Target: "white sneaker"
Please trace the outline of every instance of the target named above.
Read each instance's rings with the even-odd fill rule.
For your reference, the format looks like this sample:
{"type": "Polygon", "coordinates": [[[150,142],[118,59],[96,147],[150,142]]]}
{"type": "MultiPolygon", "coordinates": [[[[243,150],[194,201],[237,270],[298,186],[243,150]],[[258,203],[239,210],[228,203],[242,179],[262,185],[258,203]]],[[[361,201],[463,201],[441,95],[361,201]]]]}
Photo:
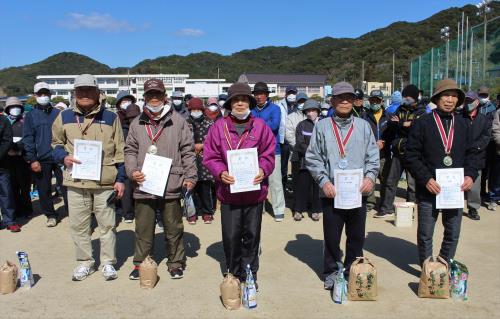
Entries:
{"type": "Polygon", "coordinates": [[[279,215],[275,216],[274,220],[276,221],[274,222],[282,222],[284,219],[284,215],[279,215]]]}
{"type": "Polygon", "coordinates": [[[55,227],[57,225],[57,221],[56,218],[48,218],[46,222],[46,226],[49,227],[55,227]]]}
{"type": "Polygon", "coordinates": [[[116,279],[118,277],[115,269],[112,265],[108,264],[108,265],[103,266],[102,271],[103,276],[105,279],[107,281],[116,279]]]}
{"type": "Polygon", "coordinates": [[[74,269],[72,279],[74,281],[81,281],[85,279],[91,274],[95,271],[93,267],[88,267],[84,265],[80,265],[74,269]]]}

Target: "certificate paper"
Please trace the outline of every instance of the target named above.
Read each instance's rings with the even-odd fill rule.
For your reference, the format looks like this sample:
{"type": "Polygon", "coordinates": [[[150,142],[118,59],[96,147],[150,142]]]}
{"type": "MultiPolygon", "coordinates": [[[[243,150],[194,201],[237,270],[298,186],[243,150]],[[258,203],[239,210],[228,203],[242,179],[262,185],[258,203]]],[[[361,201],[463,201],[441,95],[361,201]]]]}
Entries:
{"type": "Polygon", "coordinates": [[[259,173],[258,157],[257,148],[247,148],[249,149],[229,150],[227,152],[228,173],[235,178],[235,183],[229,186],[231,193],[235,193],[251,191],[260,190],[260,184],[254,185],[253,181],[259,173]]]}
{"type": "Polygon", "coordinates": [[[363,179],[363,169],[356,169],[348,170],[334,169],[334,181],[336,192],[334,200],[334,208],[343,209],[352,209],[357,208],[362,206],[362,195],[360,191],[361,184],[363,179]]]}
{"type": "Polygon", "coordinates": [[[165,157],[160,156],[147,153],[143,164],[141,172],[145,175],[145,180],[139,188],[139,190],[154,195],[163,197],[168,178],[172,163],[172,159],[165,157]]]}
{"type": "Polygon", "coordinates": [[[441,190],[439,194],[436,195],[436,209],[447,209],[464,208],[464,193],[461,189],[461,185],[463,184],[464,180],[464,168],[449,168],[447,169],[436,169],[436,181],[440,186],[441,190]]]}
{"type": "Polygon", "coordinates": [[[74,142],[74,158],[80,161],[82,164],[73,164],[72,173],[71,172],[73,179],[78,179],[93,180],[98,181],[101,179],[102,157],[102,141],[95,141],[75,139],[74,142]]]}

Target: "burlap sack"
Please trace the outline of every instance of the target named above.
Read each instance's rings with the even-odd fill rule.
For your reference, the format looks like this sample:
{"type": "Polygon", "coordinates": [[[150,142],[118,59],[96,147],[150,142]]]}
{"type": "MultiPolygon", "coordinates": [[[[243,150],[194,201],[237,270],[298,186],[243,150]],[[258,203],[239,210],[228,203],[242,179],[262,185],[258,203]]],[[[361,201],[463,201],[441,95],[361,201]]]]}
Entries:
{"type": "Polygon", "coordinates": [[[435,257],[430,257],[425,260],[423,264],[420,280],[418,291],[418,296],[421,298],[429,298],[446,299],[450,297],[449,276],[449,265],[441,256],[435,257]]]}
{"type": "Polygon", "coordinates": [[[235,277],[232,274],[228,273],[224,278],[220,285],[221,299],[226,309],[231,310],[236,310],[240,308],[241,304],[241,292],[240,281],[235,277]]]}
{"type": "Polygon", "coordinates": [[[140,287],[144,289],[153,289],[156,284],[158,279],[157,272],[157,263],[148,255],[140,265],[139,271],[140,287]]]}
{"type": "Polygon", "coordinates": [[[368,301],[369,300],[377,300],[377,276],[376,269],[374,265],[368,258],[362,257],[357,257],[355,261],[351,265],[348,284],[348,299],[353,301],[358,300],[368,301]]]}
{"type": "Polygon", "coordinates": [[[0,294],[7,294],[12,293],[16,290],[17,286],[18,276],[18,268],[13,262],[6,261],[0,268],[0,294]]]}

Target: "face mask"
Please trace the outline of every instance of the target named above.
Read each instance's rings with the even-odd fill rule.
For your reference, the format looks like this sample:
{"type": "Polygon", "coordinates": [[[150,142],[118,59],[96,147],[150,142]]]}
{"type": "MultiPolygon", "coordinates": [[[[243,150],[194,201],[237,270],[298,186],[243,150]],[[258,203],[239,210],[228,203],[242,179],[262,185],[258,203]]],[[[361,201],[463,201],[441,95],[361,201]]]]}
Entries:
{"type": "Polygon", "coordinates": [[[36,99],[37,103],[43,106],[44,106],[50,103],[50,97],[48,96],[44,96],[38,97],[37,95],[36,99]]]}
{"type": "Polygon", "coordinates": [[[371,104],[370,106],[371,110],[375,111],[373,112],[378,112],[381,108],[381,104],[371,104]]]}
{"type": "Polygon", "coordinates": [[[158,113],[163,110],[164,104],[160,104],[159,106],[155,106],[157,107],[147,104],[145,105],[148,110],[154,113],[158,113]]]}
{"type": "Polygon", "coordinates": [[[175,99],[171,102],[175,105],[173,106],[180,106],[182,104],[182,100],[175,99]]]}
{"type": "Polygon", "coordinates": [[[481,98],[480,101],[481,104],[485,104],[489,102],[489,98],[481,98]]]}
{"type": "Polygon", "coordinates": [[[219,107],[215,105],[209,105],[208,108],[211,112],[215,112],[219,110],[219,107]]]}
{"type": "Polygon", "coordinates": [[[221,101],[218,101],[219,106],[222,108],[225,102],[224,100],[219,100],[221,101]]]}
{"type": "Polygon", "coordinates": [[[297,105],[297,109],[300,110],[302,110],[304,106],[304,103],[301,103],[297,105]]]}
{"type": "Polygon", "coordinates": [[[420,94],[418,97],[418,101],[421,101],[422,100],[422,96],[420,94]]]}
{"type": "Polygon", "coordinates": [[[291,94],[289,95],[288,95],[286,99],[287,99],[288,102],[293,103],[296,101],[296,96],[295,94],[291,94]]]}
{"type": "Polygon", "coordinates": [[[310,111],[312,112],[308,112],[306,115],[308,119],[314,122],[317,118],[318,117],[318,113],[315,111],[310,111]]]}
{"type": "Polygon", "coordinates": [[[414,99],[410,97],[406,97],[402,99],[401,105],[410,106],[415,103],[414,99]]]}
{"type": "Polygon", "coordinates": [[[247,109],[244,114],[236,114],[232,113],[234,117],[235,117],[240,120],[244,120],[249,116],[251,112],[250,113],[250,109],[247,109]]]}
{"type": "Polygon", "coordinates": [[[132,103],[129,101],[123,101],[122,103],[121,101],[120,107],[124,110],[128,109],[126,108],[132,103]]]}
{"type": "Polygon", "coordinates": [[[194,110],[196,111],[191,111],[190,113],[192,117],[196,119],[199,118],[203,115],[203,112],[200,110],[194,110]]]}
{"type": "Polygon", "coordinates": [[[21,113],[21,108],[17,107],[14,107],[10,109],[9,112],[10,115],[16,117],[20,115],[21,113]]]}
{"type": "Polygon", "coordinates": [[[477,106],[476,103],[472,102],[474,103],[471,103],[467,104],[467,108],[468,112],[470,112],[474,111],[474,108],[475,110],[477,106]]]}
{"type": "Polygon", "coordinates": [[[328,110],[322,110],[321,113],[322,116],[325,117],[328,115],[328,110]]]}

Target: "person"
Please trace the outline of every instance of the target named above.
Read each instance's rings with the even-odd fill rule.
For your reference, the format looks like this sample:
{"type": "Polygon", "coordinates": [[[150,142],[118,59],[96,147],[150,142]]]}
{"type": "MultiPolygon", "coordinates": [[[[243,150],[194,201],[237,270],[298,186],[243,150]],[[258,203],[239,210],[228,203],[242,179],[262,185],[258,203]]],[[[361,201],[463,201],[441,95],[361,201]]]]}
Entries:
{"type": "Polygon", "coordinates": [[[186,94],[184,97],[184,104],[187,109],[189,106],[190,101],[193,97],[193,95],[191,94],[186,94]]]}
{"type": "Polygon", "coordinates": [[[479,101],[477,93],[470,90],[465,96],[464,105],[462,112],[459,116],[462,116],[470,127],[472,134],[473,147],[477,153],[477,160],[478,176],[470,190],[466,194],[468,213],[468,217],[473,220],[481,220],[478,211],[481,206],[481,196],[480,192],[481,188],[481,169],[483,169],[485,165],[486,150],[491,139],[491,127],[493,120],[488,119],[486,116],[478,111],[479,101]]]}
{"type": "Polygon", "coordinates": [[[268,191],[268,179],[275,168],[275,161],[276,135],[262,119],[254,117],[250,110],[256,107],[257,103],[248,84],[239,82],[231,85],[228,91],[229,96],[223,107],[230,112],[228,116],[219,120],[211,127],[205,140],[203,163],[215,178],[217,197],[221,203],[221,215],[222,237],[226,266],[227,271],[244,282],[246,278],[246,266],[250,265],[253,277],[256,281],[259,268],[259,253],[263,207],[268,191]],[[231,150],[257,148],[259,172],[253,180],[253,184],[260,184],[259,190],[236,193],[230,192],[230,185],[235,183],[235,178],[228,173],[227,151],[231,150]]]}
{"type": "Polygon", "coordinates": [[[223,107],[223,106],[228,97],[227,94],[222,93],[224,94],[219,94],[218,99],[218,103],[221,109],[221,113],[223,117],[227,115],[230,112],[223,107]]]}
{"type": "Polygon", "coordinates": [[[207,104],[204,110],[204,115],[214,122],[218,119],[222,117],[223,117],[222,111],[220,107],[219,106],[218,99],[215,97],[211,97],[207,100],[207,104]]]}
{"type": "Polygon", "coordinates": [[[198,181],[193,191],[193,200],[196,208],[197,214],[187,218],[189,224],[196,224],[198,214],[202,215],[202,219],[205,224],[212,224],[215,207],[215,203],[213,199],[212,186],[214,182],[213,177],[203,164],[203,154],[204,142],[210,128],[214,122],[209,118],[205,116],[203,112],[204,108],[203,101],[199,98],[194,97],[190,101],[189,108],[190,114],[187,121],[193,129],[194,148],[196,156],[196,162],[198,177],[198,181]]]}
{"type": "Polygon", "coordinates": [[[391,102],[387,108],[386,107],[386,112],[392,114],[396,113],[398,109],[401,104],[402,99],[402,95],[400,91],[394,91],[392,95],[391,96],[391,102]]]}
{"type": "Polygon", "coordinates": [[[17,218],[31,218],[33,213],[32,203],[30,198],[31,180],[31,174],[30,165],[24,160],[23,155],[25,153],[22,139],[24,122],[23,116],[24,114],[24,107],[21,101],[16,97],[9,97],[7,101],[5,110],[12,127],[13,137],[13,142],[8,154],[8,168],[10,172],[11,182],[13,195],[13,199],[15,204],[16,210],[15,214],[17,218]]]}
{"type": "MultiPolygon", "coordinates": [[[[356,89],[355,91],[355,95],[356,97],[353,103],[353,115],[360,118],[363,118],[365,114],[364,101],[364,92],[360,89],[356,89]]],[[[330,111],[333,112],[333,109],[330,111]]],[[[332,114],[329,115],[332,116],[332,114]]]]}
{"type": "Polygon", "coordinates": [[[102,267],[102,274],[105,280],[112,280],[117,278],[117,273],[114,267],[116,263],[116,249],[115,206],[110,201],[115,195],[118,200],[123,196],[125,175],[123,150],[124,146],[123,133],[118,116],[114,113],[105,109],[104,103],[100,104],[99,95],[99,90],[96,78],[89,74],[83,74],[76,77],[74,82],[75,108],[59,112],[52,126],[52,136],[53,158],[56,163],[62,163],[66,166],[64,184],[68,189],[68,207],[70,231],[75,246],[77,265],[73,272],[73,281],[79,281],[84,280],[95,271],[91,239],[91,214],[95,215],[100,236],[100,260],[102,267]],[[74,164],[82,164],[75,156],[74,144],[76,139],[81,140],[99,142],[102,147],[101,174],[99,180],[79,179],[72,177],[71,172],[74,164]]]}
{"type": "Polygon", "coordinates": [[[460,189],[465,192],[470,190],[477,176],[476,155],[473,148],[472,133],[469,126],[464,118],[453,114],[456,106],[464,103],[465,95],[453,79],[445,79],[438,82],[434,93],[431,98],[437,109],[415,121],[409,133],[405,156],[410,171],[416,179],[416,193],[418,201],[418,218],[417,241],[420,266],[433,252],[433,236],[435,224],[440,214],[444,228],[444,236],[439,255],[447,261],[454,258],[459,238],[463,209],[436,209],[436,195],[441,192],[441,188],[436,179],[436,169],[464,168],[464,181],[460,189]]]}
{"type": "Polygon", "coordinates": [[[67,192],[66,188],[63,184],[63,175],[61,167],[53,158],[51,143],[52,141],[52,126],[56,118],[61,111],[53,107],[50,101],[51,97],[51,92],[48,84],[44,82],[39,82],[34,85],[34,92],[37,103],[32,111],[28,112],[25,116],[23,130],[23,143],[25,151],[24,158],[30,165],[34,182],[37,187],[41,211],[47,216],[46,227],[53,227],[57,225],[58,221],[58,216],[54,208],[51,191],[52,181],[52,173],[54,173],[59,190],[63,197],[66,210],[68,210],[67,192]]]}
{"type": "Polygon", "coordinates": [[[141,114],[133,120],[130,126],[125,148],[125,164],[127,175],[138,186],[149,178],[141,171],[147,154],[155,155],[172,159],[169,175],[163,196],[158,196],[147,193],[135,186],[134,195],[136,211],[135,222],[135,245],[133,261],[134,267],[129,276],[131,280],[139,280],[139,266],[148,255],[153,255],[156,210],[158,209],[163,222],[166,247],[167,266],[171,279],[179,279],[183,277],[186,264],[184,244],[184,230],[180,200],[183,187],[188,191],[192,191],[197,181],[197,176],[194,147],[192,132],[186,120],[167,103],[166,91],[163,82],[159,79],[153,78],[144,82],[144,92],[145,106],[141,114]]]}
{"type": "Polygon", "coordinates": [[[373,217],[382,218],[394,216],[394,200],[396,196],[397,187],[403,170],[406,172],[407,185],[406,202],[415,202],[415,181],[414,176],[407,170],[403,160],[406,149],[408,135],[410,130],[416,119],[426,113],[424,106],[417,104],[418,96],[418,88],[414,85],[410,84],[405,87],[402,92],[403,99],[396,113],[390,116],[389,129],[393,130],[394,138],[391,143],[392,157],[390,164],[389,172],[387,177],[385,193],[382,199],[380,210],[373,217]]]}
{"type": "Polygon", "coordinates": [[[320,119],[327,118],[328,116],[329,110],[331,109],[331,105],[325,102],[324,101],[321,105],[320,119]]]}
{"type": "Polygon", "coordinates": [[[183,93],[180,91],[174,91],[172,94],[171,100],[173,107],[174,111],[178,112],[185,120],[189,115],[189,113],[186,106],[185,102],[183,98],[183,93]]]}
{"type": "MultiPolygon", "coordinates": [[[[380,181],[380,198],[383,199],[385,195],[387,177],[389,173],[391,157],[391,152],[390,147],[392,139],[393,131],[388,124],[390,121],[389,115],[384,108],[384,95],[379,89],[371,91],[368,101],[369,103],[369,108],[364,113],[363,118],[369,123],[374,135],[379,151],[380,167],[377,176],[380,181]]],[[[366,207],[368,212],[376,208],[379,213],[381,207],[377,207],[375,192],[373,191],[368,195],[366,207]]],[[[373,217],[378,217],[376,213],[373,217]]]]}
{"type": "Polygon", "coordinates": [[[323,229],[324,237],[323,260],[323,272],[325,276],[324,289],[333,289],[332,274],[338,270],[337,262],[341,262],[340,240],[344,226],[346,227],[346,243],[344,264],[346,277],[349,276],[350,267],[355,258],[363,255],[363,248],[365,236],[366,210],[366,199],[363,199],[361,206],[353,209],[340,209],[334,207],[334,198],[336,194],[334,175],[334,169],[363,169],[363,179],[359,190],[364,196],[373,189],[379,169],[379,151],[370,125],[365,120],[355,117],[352,113],[353,103],[356,97],[353,86],[346,82],[339,82],[332,87],[332,105],[335,110],[334,117],[324,119],[317,123],[313,131],[310,143],[305,155],[306,167],[321,190],[320,195],[323,214],[323,229]]]}
{"type": "MultiPolygon", "coordinates": [[[[115,105],[117,112],[116,112],[119,118],[123,132],[124,140],[126,141],[130,125],[133,119],[141,113],[140,107],[136,105],[136,98],[127,91],[118,91],[117,98],[115,105]]],[[[125,187],[124,194],[120,200],[122,215],[125,223],[132,223],[135,215],[135,210],[133,196],[133,184],[132,180],[126,177],[124,181],[125,187]]]]}
{"type": "Polygon", "coordinates": [[[8,230],[12,232],[21,232],[21,225],[16,222],[16,218],[14,196],[12,191],[11,180],[8,163],[9,158],[8,156],[8,152],[11,148],[13,141],[13,137],[12,128],[9,121],[6,116],[0,114],[0,208],[2,215],[1,225],[0,229],[5,227],[8,230]]]}
{"type": "Polygon", "coordinates": [[[491,187],[490,191],[488,195],[488,210],[495,210],[497,206],[497,202],[500,201],[500,121],[499,117],[500,113],[500,109],[497,109],[494,114],[494,119],[492,125],[492,137],[495,144],[495,159],[491,168],[492,172],[493,179],[490,181],[491,187]]]}
{"type": "Polygon", "coordinates": [[[320,221],[321,205],[319,195],[319,186],[314,181],[311,174],[307,169],[305,165],[305,154],[310,142],[314,127],[319,120],[320,106],[319,102],[309,98],[305,103],[302,111],[306,118],[299,122],[295,130],[295,134],[293,154],[297,159],[298,169],[296,184],[300,186],[294,194],[295,196],[294,213],[293,217],[295,221],[300,221],[304,217],[303,213],[308,211],[308,204],[311,203],[310,212],[309,216],[314,221],[320,221]]]}
{"type": "Polygon", "coordinates": [[[263,119],[265,122],[271,129],[276,138],[275,151],[275,169],[269,177],[270,190],[271,196],[271,203],[275,221],[280,222],[284,220],[285,203],[282,179],[281,162],[281,154],[279,130],[281,121],[281,112],[279,106],[271,102],[269,98],[269,94],[270,92],[266,83],[262,82],[257,82],[254,87],[252,92],[256,100],[256,107],[251,109],[252,117],[263,119]]]}
{"type": "MultiPolygon", "coordinates": [[[[276,165],[280,165],[282,184],[282,189],[287,189],[288,181],[288,164],[293,147],[291,147],[286,139],[286,134],[287,116],[295,111],[298,104],[297,95],[298,91],[295,85],[291,85],[286,87],[285,92],[285,97],[281,100],[277,104],[280,110],[281,117],[280,118],[279,134],[280,152],[280,162],[276,165]]],[[[278,217],[278,222],[280,219],[278,217]]]]}

